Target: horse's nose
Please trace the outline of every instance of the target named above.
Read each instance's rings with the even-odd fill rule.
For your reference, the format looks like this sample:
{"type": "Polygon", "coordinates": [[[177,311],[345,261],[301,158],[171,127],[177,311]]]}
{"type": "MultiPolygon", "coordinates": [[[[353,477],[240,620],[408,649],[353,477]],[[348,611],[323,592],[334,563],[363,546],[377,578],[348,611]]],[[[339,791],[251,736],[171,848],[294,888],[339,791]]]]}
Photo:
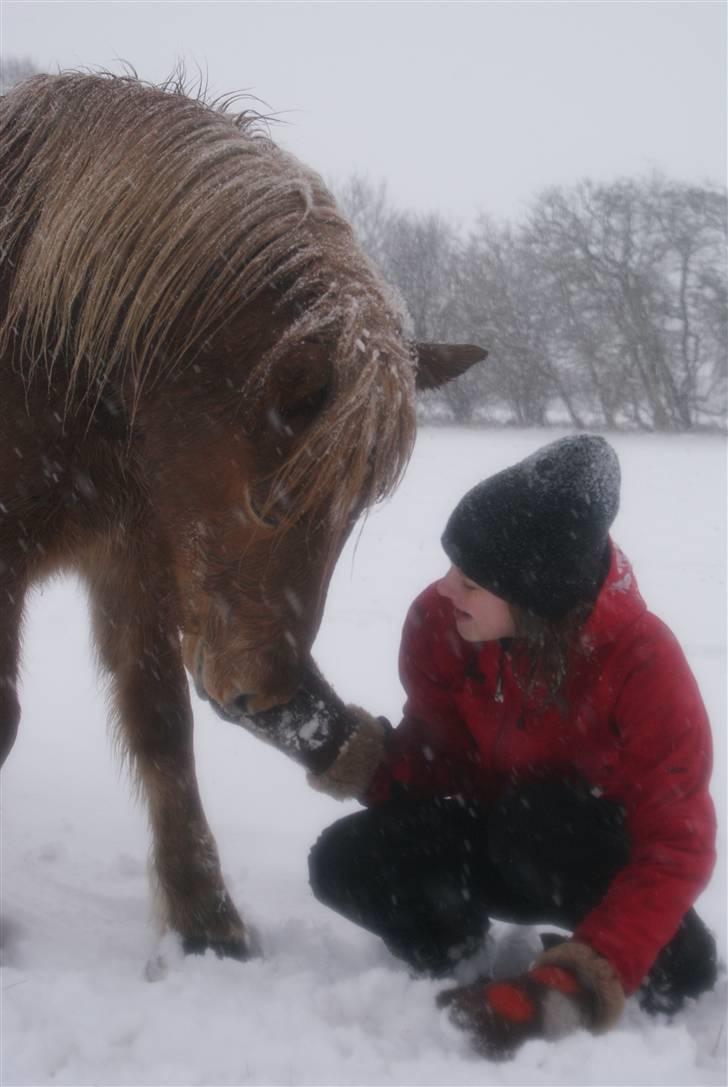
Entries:
{"type": "Polygon", "coordinates": [[[286,691],[283,695],[267,693],[247,693],[239,694],[227,700],[220,708],[223,715],[233,720],[239,720],[243,717],[255,717],[266,712],[267,710],[284,705],[289,701],[295,691],[295,686],[293,691],[286,691]]]}
{"type": "Polygon", "coordinates": [[[253,696],[247,695],[240,695],[224,703],[216,700],[205,693],[205,698],[211,705],[219,717],[230,722],[237,724],[241,722],[242,718],[249,716],[253,711],[252,706],[253,696]]]}
{"type": "Polygon", "coordinates": [[[225,710],[230,716],[237,717],[246,716],[250,711],[250,704],[252,700],[252,696],[245,694],[240,694],[225,704],[225,710]]]}

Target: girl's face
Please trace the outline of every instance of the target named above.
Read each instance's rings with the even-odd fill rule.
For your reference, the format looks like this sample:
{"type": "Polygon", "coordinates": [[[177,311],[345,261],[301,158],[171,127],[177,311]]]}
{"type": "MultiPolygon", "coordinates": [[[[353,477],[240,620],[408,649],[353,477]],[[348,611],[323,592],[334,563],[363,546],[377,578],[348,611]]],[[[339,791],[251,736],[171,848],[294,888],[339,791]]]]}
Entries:
{"type": "Polygon", "coordinates": [[[455,610],[455,619],[458,632],[463,639],[470,642],[479,642],[490,641],[513,636],[515,632],[515,627],[509,606],[506,601],[468,579],[460,569],[452,565],[446,575],[436,584],[439,593],[451,601],[455,610]]]}

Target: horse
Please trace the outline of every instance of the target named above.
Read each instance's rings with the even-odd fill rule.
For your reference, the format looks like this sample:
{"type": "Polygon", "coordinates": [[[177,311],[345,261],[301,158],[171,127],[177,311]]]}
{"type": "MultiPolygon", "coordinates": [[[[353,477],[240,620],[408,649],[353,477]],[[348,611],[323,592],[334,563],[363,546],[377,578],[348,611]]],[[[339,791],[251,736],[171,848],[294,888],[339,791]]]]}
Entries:
{"type": "Polygon", "coordinates": [[[31,78],[0,98],[0,763],[12,747],[21,717],[17,684],[24,599],[31,585],[56,572],[75,571],[88,588],[94,647],[110,683],[115,736],[150,813],[152,871],[165,925],[178,933],[185,949],[246,958],[252,952],[248,931],[226,888],[194,774],[192,709],[185,665],[203,695],[224,713],[259,712],[292,698],[320,623],[330,576],[345,540],[361,513],[394,489],[407,464],[415,434],[414,387],[435,387],[485,356],[477,346],[411,345],[404,336],[402,307],[366,257],[320,176],[276,145],[261,114],[189,92],[178,79],[155,87],[129,74],[73,72],[31,78]]]}

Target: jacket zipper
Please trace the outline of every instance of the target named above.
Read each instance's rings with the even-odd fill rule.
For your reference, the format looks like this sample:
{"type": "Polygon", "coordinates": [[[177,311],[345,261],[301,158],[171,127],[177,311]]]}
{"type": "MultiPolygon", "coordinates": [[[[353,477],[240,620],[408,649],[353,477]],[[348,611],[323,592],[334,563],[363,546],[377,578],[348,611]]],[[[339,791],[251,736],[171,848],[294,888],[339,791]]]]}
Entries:
{"type": "MultiPolygon", "coordinates": [[[[505,650],[501,644],[498,662],[498,667],[494,697],[494,701],[502,705],[504,702],[504,679],[503,675],[505,660],[505,650]]],[[[505,715],[503,715],[497,731],[493,747],[493,753],[494,769],[501,770],[499,755],[504,742],[507,725],[507,721],[505,715]]]]}

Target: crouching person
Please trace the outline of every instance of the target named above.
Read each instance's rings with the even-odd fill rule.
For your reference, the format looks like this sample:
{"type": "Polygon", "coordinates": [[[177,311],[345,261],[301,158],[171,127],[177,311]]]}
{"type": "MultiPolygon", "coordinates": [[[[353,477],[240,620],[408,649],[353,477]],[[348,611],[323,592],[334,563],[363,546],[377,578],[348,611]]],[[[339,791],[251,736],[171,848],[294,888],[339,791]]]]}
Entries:
{"type": "Polygon", "coordinates": [[[407,699],[398,728],[342,703],[319,675],[312,675],[291,704],[253,719],[262,732],[285,725],[314,786],[335,796],[357,798],[366,807],[326,829],[310,852],[311,889],[322,902],[375,934],[415,970],[444,977],[480,946],[491,919],[554,925],[572,934],[545,950],[522,976],[451,988],[439,1000],[487,1057],[507,1057],[527,1038],[556,1038],[582,1027],[600,1033],[618,1021],[626,997],[636,993],[645,1010],[671,1013],[715,984],[716,941],[692,908],[714,865],[715,817],[708,791],[711,763],[711,732],[694,678],[672,633],[646,608],[628,562],[608,535],[619,504],[620,473],[616,454],[602,438],[580,435],[558,441],[472,488],[453,511],[441,540],[452,567],[414,601],[404,626],[399,665],[407,699]],[[301,734],[314,741],[302,755],[301,734]]]}

